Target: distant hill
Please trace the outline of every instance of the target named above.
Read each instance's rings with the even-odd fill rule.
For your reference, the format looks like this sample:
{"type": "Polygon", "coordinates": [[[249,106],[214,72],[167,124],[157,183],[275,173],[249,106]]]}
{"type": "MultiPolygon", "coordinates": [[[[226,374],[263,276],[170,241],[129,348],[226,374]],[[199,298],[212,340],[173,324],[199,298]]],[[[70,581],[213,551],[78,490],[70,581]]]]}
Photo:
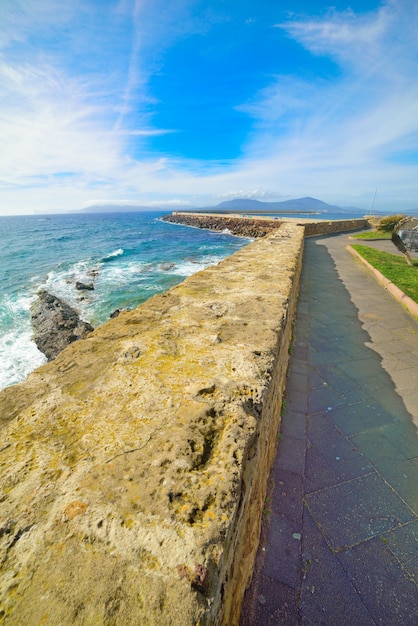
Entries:
{"type": "Polygon", "coordinates": [[[330,205],[320,200],[310,197],[305,197],[301,198],[277,202],[265,202],[252,199],[238,198],[221,202],[215,206],[194,208],[174,207],[164,207],[140,205],[123,205],[117,204],[95,205],[81,209],[81,213],[116,213],[150,211],[164,211],[169,212],[177,210],[181,211],[200,212],[211,211],[231,213],[231,212],[254,213],[301,213],[334,212],[332,213],[358,212],[364,215],[364,210],[356,207],[342,207],[335,205],[330,205]]]}

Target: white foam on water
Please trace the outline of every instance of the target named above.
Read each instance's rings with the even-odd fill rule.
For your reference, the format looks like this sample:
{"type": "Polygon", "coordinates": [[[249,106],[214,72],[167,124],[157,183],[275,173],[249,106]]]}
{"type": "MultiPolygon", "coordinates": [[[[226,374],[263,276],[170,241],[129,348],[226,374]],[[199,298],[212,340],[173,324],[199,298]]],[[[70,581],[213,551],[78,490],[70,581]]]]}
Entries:
{"type": "Polygon", "coordinates": [[[0,389],[22,381],[35,369],[47,361],[46,357],[37,349],[36,345],[32,340],[33,333],[30,320],[30,306],[35,297],[26,296],[13,300],[6,296],[2,304],[2,314],[1,319],[4,323],[0,326],[0,389]],[[9,319],[9,323],[6,327],[5,318],[9,319]],[[12,327],[10,321],[12,319],[12,327]]]}
{"type": "Polygon", "coordinates": [[[78,299],[80,296],[80,292],[75,287],[75,283],[78,281],[85,282],[86,278],[83,273],[78,273],[75,271],[65,271],[61,272],[50,272],[48,275],[46,281],[39,287],[46,290],[59,298],[64,300],[74,308],[79,309],[77,297],[78,299]]]}
{"type": "Polygon", "coordinates": [[[115,284],[122,285],[129,284],[134,279],[140,279],[142,274],[151,267],[150,263],[130,261],[132,262],[121,263],[117,265],[106,265],[101,267],[99,273],[97,280],[97,285],[101,287],[107,284],[110,285],[115,284]]]}
{"type": "Polygon", "coordinates": [[[91,322],[97,318],[97,314],[109,294],[116,285],[120,292],[135,283],[147,281],[146,270],[152,267],[148,262],[123,261],[123,256],[120,261],[114,263],[98,262],[91,259],[83,260],[65,268],[61,267],[54,271],[49,272],[46,279],[41,284],[39,278],[36,286],[37,290],[41,288],[64,300],[77,311],[83,320],[91,322]],[[93,284],[94,290],[76,290],[76,282],[93,284]]]}
{"type": "Polygon", "coordinates": [[[210,257],[205,257],[201,259],[191,260],[187,260],[180,263],[170,270],[170,273],[186,277],[191,275],[210,266],[215,265],[222,260],[223,257],[219,256],[212,256],[210,257]]]}
{"type": "Polygon", "coordinates": [[[103,258],[103,261],[107,261],[124,254],[124,250],[121,248],[120,248],[116,250],[110,253],[110,254],[103,258]]]}

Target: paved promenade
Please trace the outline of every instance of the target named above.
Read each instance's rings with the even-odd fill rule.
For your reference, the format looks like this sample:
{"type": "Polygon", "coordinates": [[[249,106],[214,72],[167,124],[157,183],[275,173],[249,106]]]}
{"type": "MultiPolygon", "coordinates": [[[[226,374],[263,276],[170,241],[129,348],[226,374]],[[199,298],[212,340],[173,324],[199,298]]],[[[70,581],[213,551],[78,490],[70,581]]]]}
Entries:
{"type": "Polygon", "coordinates": [[[277,457],[270,479],[270,494],[266,501],[264,523],[253,582],[246,595],[241,618],[241,626],[305,625],[314,626],[418,625],[418,435],[418,324],[345,248],[350,241],[346,234],[306,239],[303,273],[283,419],[277,457]]]}

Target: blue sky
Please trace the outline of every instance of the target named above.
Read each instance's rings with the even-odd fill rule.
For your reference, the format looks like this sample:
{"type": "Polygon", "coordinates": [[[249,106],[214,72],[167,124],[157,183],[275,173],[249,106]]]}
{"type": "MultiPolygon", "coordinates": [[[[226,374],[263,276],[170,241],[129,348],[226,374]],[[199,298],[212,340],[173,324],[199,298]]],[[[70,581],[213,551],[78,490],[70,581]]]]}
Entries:
{"type": "Polygon", "coordinates": [[[309,195],[333,204],[369,208],[377,188],[376,210],[406,212],[418,207],[418,3],[407,0],[292,1],[287,0],[72,0],[0,0],[0,214],[69,211],[95,204],[119,203],[171,208],[213,205],[238,196],[274,202],[309,195]]]}

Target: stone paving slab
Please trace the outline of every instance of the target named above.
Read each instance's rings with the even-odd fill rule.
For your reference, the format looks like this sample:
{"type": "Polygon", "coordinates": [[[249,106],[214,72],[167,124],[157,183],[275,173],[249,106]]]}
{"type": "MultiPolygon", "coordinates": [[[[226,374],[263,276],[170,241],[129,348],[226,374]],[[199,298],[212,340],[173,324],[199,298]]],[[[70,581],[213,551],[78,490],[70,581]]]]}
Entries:
{"type": "MultiPolygon", "coordinates": [[[[356,446],[336,428],[331,419],[324,413],[314,414],[309,420],[308,429],[308,436],[309,440],[308,451],[313,450],[320,454],[322,458],[333,471],[338,478],[339,482],[353,479],[372,471],[373,467],[367,460],[356,446]]],[[[310,471],[306,470],[305,477],[315,474],[315,463],[310,466],[310,471]]],[[[311,493],[307,489],[305,493],[311,493]]]]}
{"type": "Polygon", "coordinates": [[[275,514],[283,514],[292,522],[299,522],[302,516],[303,508],[303,499],[304,489],[303,478],[299,475],[276,467],[274,471],[274,480],[276,487],[271,497],[271,511],[275,514]]]}
{"type": "Polygon", "coordinates": [[[414,582],[418,584],[418,562],[417,555],[418,533],[418,520],[415,520],[398,528],[383,536],[382,540],[386,546],[397,559],[414,582]]]}
{"type": "Polygon", "coordinates": [[[286,392],[287,396],[276,460],[270,477],[273,487],[268,502],[252,585],[247,592],[241,616],[241,626],[287,625],[356,626],[417,624],[418,606],[417,570],[418,538],[418,322],[405,311],[345,249],[348,239],[346,235],[308,239],[305,243],[305,254],[293,349],[286,392]]]}
{"type": "Polygon", "coordinates": [[[417,622],[417,587],[400,565],[379,536],[369,542],[364,542],[338,555],[338,558],[358,592],[359,596],[376,624],[387,624],[394,625],[407,624],[414,626],[417,622]]]}
{"type": "Polygon", "coordinates": [[[367,609],[359,596],[356,588],[348,578],[344,569],[335,554],[330,551],[319,529],[310,514],[305,510],[303,527],[304,531],[303,540],[303,574],[301,586],[301,597],[300,601],[302,618],[301,623],[312,625],[329,624],[338,625],[343,623],[361,626],[367,626],[375,624],[367,609]],[[343,621],[345,616],[347,616],[347,621],[343,621]]]}
{"type": "Polygon", "coordinates": [[[298,593],[295,589],[274,580],[261,573],[257,581],[257,606],[249,607],[248,611],[243,614],[241,618],[241,626],[278,626],[293,626],[301,621],[297,606],[298,602],[298,593]]]}
{"type": "Polygon", "coordinates": [[[269,525],[269,529],[267,533],[267,542],[269,549],[266,553],[263,568],[265,575],[292,588],[297,588],[299,580],[299,572],[300,556],[299,552],[300,542],[300,535],[298,526],[284,515],[272,515],[269,525]],[[298,546],[288,549],[288,543],[291,542],[298,542],[298,546]],[[281,553],[281,559],[277,561],[276,554],[281,553]]]}
{"type": "Polygon", "coordinates": [[[405,503],[376,472],[368,475],[359,477],[307,495],[305,498],[308,508],[332,551],[339,552],[349,547],[366,541],[389,530],[414,519],[414,514],[405,503]]]}

